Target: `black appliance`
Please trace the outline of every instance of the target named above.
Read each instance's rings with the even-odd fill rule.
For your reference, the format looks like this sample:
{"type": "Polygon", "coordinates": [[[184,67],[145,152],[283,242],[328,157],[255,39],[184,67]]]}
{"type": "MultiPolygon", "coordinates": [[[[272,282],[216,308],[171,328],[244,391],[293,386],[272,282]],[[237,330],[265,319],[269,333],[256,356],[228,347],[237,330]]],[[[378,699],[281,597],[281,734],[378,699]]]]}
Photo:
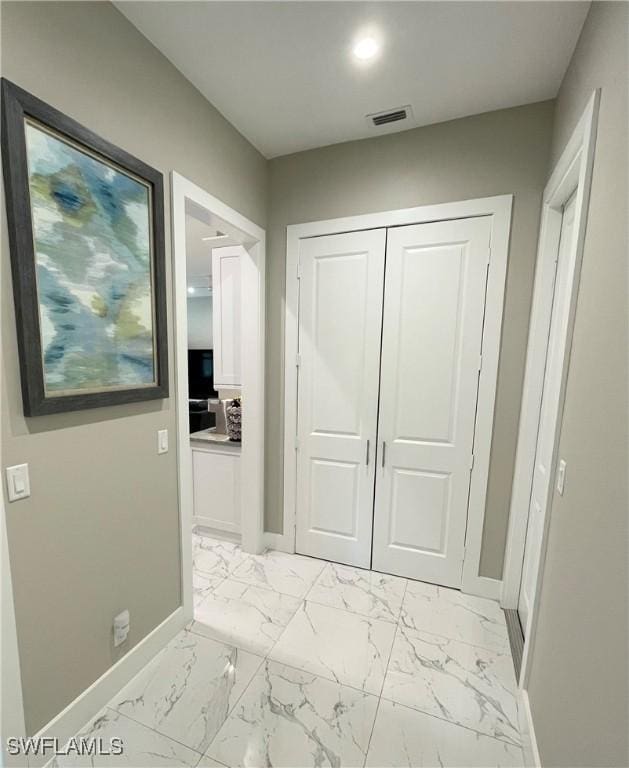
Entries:
{"type": "Polygon", "coordinates": [[[217,398],[218,394],[213,388],[213,349],[188,349],[188,358],[189,402],[189,425],[191,433],[203,430],[215,426],[215,415],[207,411],[207,400],[211,398],[217,398]]]}

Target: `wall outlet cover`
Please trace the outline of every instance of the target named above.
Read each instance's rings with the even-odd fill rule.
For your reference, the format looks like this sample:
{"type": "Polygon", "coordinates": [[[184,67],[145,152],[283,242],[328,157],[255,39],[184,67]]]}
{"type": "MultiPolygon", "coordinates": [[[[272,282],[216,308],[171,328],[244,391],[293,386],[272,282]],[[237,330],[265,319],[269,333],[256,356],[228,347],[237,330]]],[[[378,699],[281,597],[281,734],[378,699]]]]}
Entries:
{"type": "Polygon", "coordinates": [[[557,476],[557,490],[560,495],[563,495],[564,491],[566,470],[566,463],[563,459],[559,461],[557,476]]]}
{"type": "Polygon", "coordinates": [[[162,430],[158,430],[158,449],[158,454],[163,454],[168,452],[168,432],[167,428],[162,430]]]}
{"type": "Polygon", "coordinates": [[[130,627],[130,614],[128,609],[123,611],[114,618],[113,625],[114,646],[116,647],[122,644],[126,639],[128,635],[130,627]]]}

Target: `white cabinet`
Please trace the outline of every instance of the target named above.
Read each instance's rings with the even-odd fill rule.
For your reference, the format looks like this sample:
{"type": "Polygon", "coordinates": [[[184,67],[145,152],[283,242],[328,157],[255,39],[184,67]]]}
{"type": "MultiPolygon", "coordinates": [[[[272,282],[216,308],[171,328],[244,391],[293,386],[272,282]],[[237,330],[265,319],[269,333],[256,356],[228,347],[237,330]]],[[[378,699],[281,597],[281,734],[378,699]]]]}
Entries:
{"type": "Polygon", "coordinates": [[[244,253],[242,245],[212,249],[213,340],[214,346],[214,389],[241,387],[241,259],[244,253]]]}
{"type": "Polygon", "coordinates": [[[195,523],[219,530],[240,534],[241,526],[241,466],[239,445],[209,443],[205,445],[192,445],[193,481],[193,500],[195,523]]]}

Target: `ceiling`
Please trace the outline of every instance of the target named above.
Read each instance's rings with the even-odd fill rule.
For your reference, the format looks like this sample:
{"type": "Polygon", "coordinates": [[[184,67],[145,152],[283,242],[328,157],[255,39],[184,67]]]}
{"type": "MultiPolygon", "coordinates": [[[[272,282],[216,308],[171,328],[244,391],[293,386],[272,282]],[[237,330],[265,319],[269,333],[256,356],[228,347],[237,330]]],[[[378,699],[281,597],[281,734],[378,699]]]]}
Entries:
{"type": "Polygon", "coordinates": [[[178,2],[126,1],[115,5],[206,97],[246,137],[268,158],[324,145],[396,131],[555,97],[589,8],[589,2],[178,2]],[[365,115],[410,104],[412,118],[377,129],[368,124],[365,115]],[[379,54],[371,61],[359,61],[351,54],[354,43],[366,34],[375,38],[381,46],[379,54]]]}

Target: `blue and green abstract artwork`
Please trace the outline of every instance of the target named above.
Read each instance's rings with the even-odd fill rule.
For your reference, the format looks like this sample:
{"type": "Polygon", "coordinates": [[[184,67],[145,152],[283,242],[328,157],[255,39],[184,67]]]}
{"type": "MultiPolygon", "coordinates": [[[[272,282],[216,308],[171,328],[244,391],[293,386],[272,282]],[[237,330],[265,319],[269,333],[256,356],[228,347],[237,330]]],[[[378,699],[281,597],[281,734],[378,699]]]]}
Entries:
{"type": "Polygon", "coordinates": [[[49,396],[78,392],[83,393],[152,385],[156,381],[151,256],[151,203],[149,187],[113,165],[34,123],[27,122],[25,127],[45,389],[49,396]]]}

